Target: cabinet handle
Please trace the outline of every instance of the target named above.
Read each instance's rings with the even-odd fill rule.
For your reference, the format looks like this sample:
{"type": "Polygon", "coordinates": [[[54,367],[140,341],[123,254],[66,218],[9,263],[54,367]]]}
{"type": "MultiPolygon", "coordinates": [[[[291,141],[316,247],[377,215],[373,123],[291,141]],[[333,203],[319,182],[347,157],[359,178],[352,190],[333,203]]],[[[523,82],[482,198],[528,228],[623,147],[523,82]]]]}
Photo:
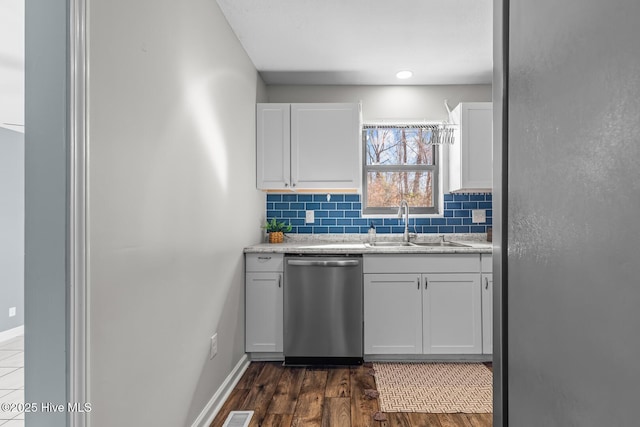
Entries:
{"type": "Polygon", "coordinates": [[[271,257],[269,256],[260,256],[259,255],[258,260],[264,260],[266,261],[271,259],[271,257]]]}
{"type": "Polygon", "coordinates": [[[428,287],[428,278],[425,278],[425,291],[428,287]]]}
{"type": "Polygon", "coordinates": [[[420,281],[420,277],[417,277],[417,287],[418,291],[420,288],[420,284],[421,286],[420,281]]]}
{"type": "Polygon", "coordinates": [[[281,283],[282,277],[280,274],[278,277],[278,287],[281,288],[281,283]]]}
{"type": "Polygon", "coordinates": [[[485,289],[488,290],[488,277],[485,277],[485,289]]]}

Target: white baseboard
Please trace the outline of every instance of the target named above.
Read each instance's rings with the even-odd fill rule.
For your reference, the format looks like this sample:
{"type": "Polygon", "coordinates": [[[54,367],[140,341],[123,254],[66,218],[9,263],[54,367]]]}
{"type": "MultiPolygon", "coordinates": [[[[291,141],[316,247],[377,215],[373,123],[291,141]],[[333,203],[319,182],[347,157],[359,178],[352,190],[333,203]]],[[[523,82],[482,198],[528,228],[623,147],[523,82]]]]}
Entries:
{"type": "Polygon", "coordinates": [[[15,328],[10,329],[2,332],[0,332],[0,343],[11,339],[24,334],[24,325],[22,325],[15,328]]]}
{"type": "Polygon", "coordinates": [[[249,357],[245,354],[238,362],[208,403],[196,419],[192,425],[192,427],[209,427],[215,417],[248,367],[250,363],[249,357]]]}

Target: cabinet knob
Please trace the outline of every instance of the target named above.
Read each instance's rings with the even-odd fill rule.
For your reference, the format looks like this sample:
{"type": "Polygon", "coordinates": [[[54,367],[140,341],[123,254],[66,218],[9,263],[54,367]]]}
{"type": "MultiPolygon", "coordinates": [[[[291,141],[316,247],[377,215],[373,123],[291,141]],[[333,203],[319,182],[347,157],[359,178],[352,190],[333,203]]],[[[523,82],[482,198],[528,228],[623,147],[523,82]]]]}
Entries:
{"type": "Polygon", "coordinates": [[[285,182],[284,186],[287,187],[289,186],[289,184],[285,182]]]}
{"type": "Polygon", "coordinates": [[[296,183],[292,183],[292,187],[296,187],[296,183]]]}

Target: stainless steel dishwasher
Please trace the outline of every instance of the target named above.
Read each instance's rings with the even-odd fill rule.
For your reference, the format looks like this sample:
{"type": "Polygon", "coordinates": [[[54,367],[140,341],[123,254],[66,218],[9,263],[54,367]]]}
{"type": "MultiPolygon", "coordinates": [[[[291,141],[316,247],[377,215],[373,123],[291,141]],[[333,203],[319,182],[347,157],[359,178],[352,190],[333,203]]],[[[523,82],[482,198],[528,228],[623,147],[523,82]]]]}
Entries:
{"type": "Polygon", "coordinates": [[[284,282],[284,348],[285,364],[362,364],[363,350],[363,289],[362,256],[300,256],[286,255],[285,259],[284,282]]]}

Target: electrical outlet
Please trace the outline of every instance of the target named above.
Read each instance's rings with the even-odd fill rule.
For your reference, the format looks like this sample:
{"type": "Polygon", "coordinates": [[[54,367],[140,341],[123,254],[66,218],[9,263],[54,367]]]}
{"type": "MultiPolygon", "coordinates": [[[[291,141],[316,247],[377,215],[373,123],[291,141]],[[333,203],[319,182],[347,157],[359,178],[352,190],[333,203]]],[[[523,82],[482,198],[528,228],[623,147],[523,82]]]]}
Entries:
{"type": "Polygon", "coordinates": [[[9,310],[9,317],[13,317],[16,316],[16,307],[10,307],[9,310]]]}
{"type": "Polygon", "coordinates": [[[210,348],[210,352],[209,359],[213,359],[217,354],[218,349],[217,348],[217,333],[216,333],[211,337],[210,348]]]}
{"type": "Polygon", "coordinates": [[[475,223],[485,223],[486,221],[486,210],[472,210],[472,222],[475,223]]]}
{"type": "Polygon", "coordinates": [[[305,223],[309,224],[310,223],[314,223],[315,221],[315,214],[313,210],[307,210],[306,213],[305,219],[305,223]]]}

